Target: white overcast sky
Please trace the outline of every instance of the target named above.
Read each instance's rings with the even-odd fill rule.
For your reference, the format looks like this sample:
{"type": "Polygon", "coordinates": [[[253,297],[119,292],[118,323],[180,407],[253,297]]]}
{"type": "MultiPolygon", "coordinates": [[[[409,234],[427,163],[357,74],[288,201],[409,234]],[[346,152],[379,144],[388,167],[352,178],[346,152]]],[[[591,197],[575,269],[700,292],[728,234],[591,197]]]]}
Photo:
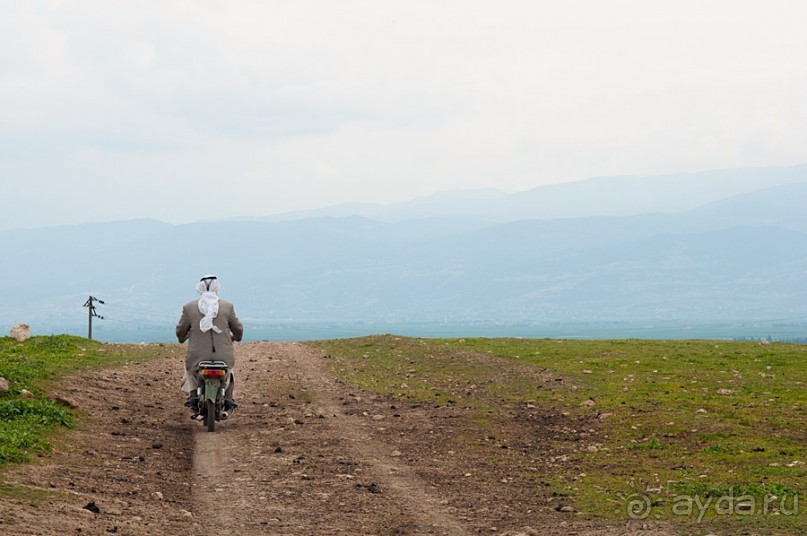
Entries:
{"type": "Polygon", "coordinates": [[[807,2],[774,0],[509,0],[135,1],[0,1],[0,229],[143,217],[175,222],[243,215],[258,216],[349,201],[394,202],[449,189],[494,187],[508,192],[600,175],[649,175],[736,167],[807,163],[807,2]]]}

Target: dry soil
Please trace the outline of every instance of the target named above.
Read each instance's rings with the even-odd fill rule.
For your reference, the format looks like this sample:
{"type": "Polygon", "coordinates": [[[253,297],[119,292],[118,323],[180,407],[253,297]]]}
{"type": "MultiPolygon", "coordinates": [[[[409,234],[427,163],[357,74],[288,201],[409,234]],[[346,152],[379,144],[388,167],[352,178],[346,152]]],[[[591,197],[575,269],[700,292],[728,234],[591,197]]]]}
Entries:
{"type": "Polygon", "coordinates": [[[305,344],[260,342],[237,345],[236,397],[241,407],[212,434],[190,418],[177,385],[182,375],[182,347],[175,346],[172,359],[159,359],[96,372],[74,379],[63,393],[77,402],[85,416],[80,427],[58,438],[52,453],[5,472],[4,484],[27,490],[22,496],[0,496],[0,534],[7,535],[265,535],[418,535],[422,534],[567,535],[667,534],[663,528],[580,520],[572,506],[518,477],[524,467],[507,467],[507,455],[490,464],[464,456],[459,438],[466,438],[466,422],[460,409],[427,407],[382,399],[357,390],[332,376],[324,353],[305,344]]]}

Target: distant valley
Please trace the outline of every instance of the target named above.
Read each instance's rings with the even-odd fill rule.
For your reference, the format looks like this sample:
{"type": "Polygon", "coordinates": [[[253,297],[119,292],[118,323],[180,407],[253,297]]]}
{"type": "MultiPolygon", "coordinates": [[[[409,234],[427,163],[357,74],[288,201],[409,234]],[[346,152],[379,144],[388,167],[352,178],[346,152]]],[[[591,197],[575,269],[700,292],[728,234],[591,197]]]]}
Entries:
{"type": "MultiPolygon", "coordinates": [[[[508,194],[494,191],[449,192],[397,205],[346,205],[301,213],[176,225],[150,220],[121,221],[1,232],[0,288],[6,305],[0,312],[0,327],[28,322],[35,332],[82,332],[87,310],[80,307],[91,293],[106,302],[99,310],[107,319],[97,321],[97,336],[118,340],[163,339],[153,333],[171,333],[182,303],[194,298],[193,287],[200,276],[211,271],[221,277],[224,298],[231,300],[246,323],[256,327],[287,326],[291,338],[311,338],[318,333],[349,334],[398,326],[419,326],[426,336],[434,332],[428,326],[452,326],[455,331],[524,333],[548,336],[591,333],[603,337],[602,326],[662,326],[676,327],[713,325],[776,326],[776,334],[795,337],[807,331],[807,191],[807,165],[784,168],[734,170],[677,176],[602,178],[508,194]]],[[[728,329],[715,331],[715,336],[733,336],[728,329]]],[[[636,331],[613,331],[633,336],[636,331]]]]}

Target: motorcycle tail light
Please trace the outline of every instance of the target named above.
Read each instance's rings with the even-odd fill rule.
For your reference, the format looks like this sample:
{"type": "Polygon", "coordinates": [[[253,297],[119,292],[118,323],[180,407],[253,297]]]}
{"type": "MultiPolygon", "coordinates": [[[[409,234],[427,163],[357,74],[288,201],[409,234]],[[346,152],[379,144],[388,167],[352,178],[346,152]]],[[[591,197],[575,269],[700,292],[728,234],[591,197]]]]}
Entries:
{"type": "Polygon", "coordinates": [[[218,369],[206,369],[202,371],[202,376],[210,378],[223,378],[226,373],[224,370],[218,369]]]}

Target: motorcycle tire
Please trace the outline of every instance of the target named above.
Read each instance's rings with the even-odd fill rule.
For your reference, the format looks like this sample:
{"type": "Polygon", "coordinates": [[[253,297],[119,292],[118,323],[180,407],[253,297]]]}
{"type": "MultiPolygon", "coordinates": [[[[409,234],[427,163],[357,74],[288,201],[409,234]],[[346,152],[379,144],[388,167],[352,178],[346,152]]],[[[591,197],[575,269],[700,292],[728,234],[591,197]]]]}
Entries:
{"type": "Polygon", "coordinates": [[[208,432],[213,432],[215,428],[216,414],[215,401],[208,399],[206,402],[206,423],[208,432]]]}

